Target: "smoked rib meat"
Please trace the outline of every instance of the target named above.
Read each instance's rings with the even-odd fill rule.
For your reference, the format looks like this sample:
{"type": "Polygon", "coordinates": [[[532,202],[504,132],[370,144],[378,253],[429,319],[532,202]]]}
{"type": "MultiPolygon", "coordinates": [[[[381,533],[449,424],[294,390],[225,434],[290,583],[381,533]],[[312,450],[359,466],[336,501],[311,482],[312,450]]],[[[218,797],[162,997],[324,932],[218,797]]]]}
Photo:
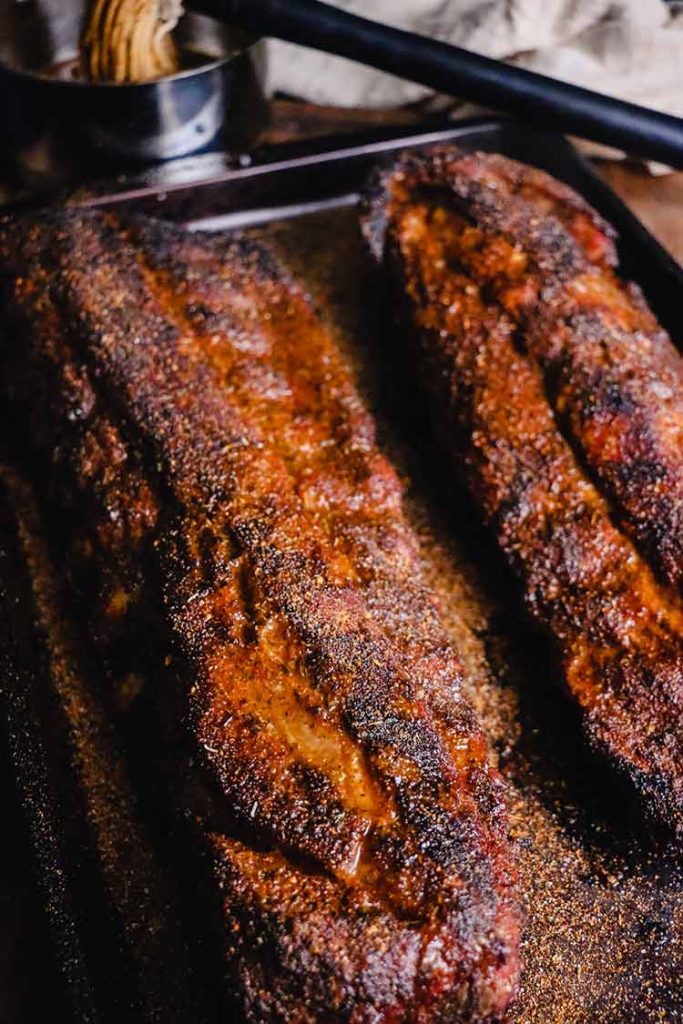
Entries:
{"type": "Polygon", "coordinates": [[[362,221],[367,242],[381,265],[431,403],[442,441],[521,585],[531,614],[554,641],[568,690],[580,706],[589,740],[637,787],[651,813],[683,837],[683,614],[679,591],[683,534],[683,379],[680,356],[654,319],[639,291],[616,276],[613,232],[581,198],[545,174],[496,155],[443,147],[422,155],[407,154],[371,181],[362,221]]]}
{"type": "Polygon", "coordinates": [[[140,689],[153,690],[162,729],[181,731],[190,751],[178,797],[210,855],[223,909],[222,936],[228,979],[249,1022],[438,1022],[499,1020],[515,991],[519,925],[501,779],[490,762],[485,738],[460,689],[461,668],[423,578],[415,540],[402,514],[399,479],[375,444],[372,420],[362,406],[342,357],[300,290],[260,244],[190,234],[168,225],[72,212],[6,223],[0,234],[4,323],[2,385],[19,433],[26,431],[26,465],[54,517],[54,533],[78,619],[122,706],[140,689]]]}

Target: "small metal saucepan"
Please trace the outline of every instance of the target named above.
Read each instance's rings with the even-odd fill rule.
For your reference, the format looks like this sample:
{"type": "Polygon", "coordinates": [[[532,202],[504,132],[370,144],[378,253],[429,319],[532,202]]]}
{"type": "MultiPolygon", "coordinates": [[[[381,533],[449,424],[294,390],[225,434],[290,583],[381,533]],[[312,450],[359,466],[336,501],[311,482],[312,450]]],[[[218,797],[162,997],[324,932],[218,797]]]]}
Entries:
{"type": "Polygon", "coordinates": [[[156,81],[121,85],[87,82],[78,76],[78,43],[86,0],[0,0],[0,154],[33,183],[72,180],[169,160],[212,149],[237,152],[243,149],[265,123],[266,106],[262,88],[265,70],[263,49],[258,40],[201,15],[184,14],[175,35],[188,67],[176,74],[156,81]]]}

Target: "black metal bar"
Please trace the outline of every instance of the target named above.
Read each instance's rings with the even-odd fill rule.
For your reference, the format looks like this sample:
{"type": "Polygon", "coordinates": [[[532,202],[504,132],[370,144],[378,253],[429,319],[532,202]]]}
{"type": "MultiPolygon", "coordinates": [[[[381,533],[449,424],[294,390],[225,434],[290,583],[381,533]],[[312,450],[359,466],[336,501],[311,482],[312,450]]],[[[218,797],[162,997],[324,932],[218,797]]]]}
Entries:
{"type": "Polygon", "coordinates": [[[463,49],[370,21],[315,0],[190,0],[194,9],[253,31],[353,59],[436,90],[567,133],[574,134],[679,168],[683,166],[683,119],[657,112],[475,54],[463,49]]]}

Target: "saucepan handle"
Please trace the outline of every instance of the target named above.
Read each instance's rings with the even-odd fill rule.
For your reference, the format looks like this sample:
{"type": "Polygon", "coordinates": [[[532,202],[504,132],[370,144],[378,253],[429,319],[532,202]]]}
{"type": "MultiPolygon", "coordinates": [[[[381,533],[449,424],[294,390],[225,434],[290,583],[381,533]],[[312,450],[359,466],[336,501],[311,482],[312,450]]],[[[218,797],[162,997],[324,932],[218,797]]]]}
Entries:
{"type": "Polygon", "coordinates": [[[427,86],[431,89],[561,131],[579,136],[676,167],[683,167],[683,120],[475,54],[461,48],[368,20],[315,0],[189,0],[191,8],[262,35],[271,36],[346,57],[427,86]]]}

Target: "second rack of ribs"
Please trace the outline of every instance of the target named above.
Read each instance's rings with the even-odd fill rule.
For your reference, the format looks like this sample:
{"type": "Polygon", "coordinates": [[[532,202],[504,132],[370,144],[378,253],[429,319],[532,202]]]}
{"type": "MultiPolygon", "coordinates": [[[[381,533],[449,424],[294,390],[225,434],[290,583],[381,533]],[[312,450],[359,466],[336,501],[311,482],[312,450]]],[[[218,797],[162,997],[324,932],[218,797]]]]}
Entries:
{"type": "Polygon", "coordinates": [[[236,827],[226,832],[211,815],[197,823],[210,849],[224,904],[226,955],[249,1021],[485,1021],[498,1019],[515,991],[518,923],[500,777],[489,762],[485,739],[460,690],[460,668],[423,580],[415,541],[403,515],[398,477],[375,445],[372,420],[363,408],[341,356],[298,289],[258,245],[210,240],[151,222],[124,224],[87,214],[6,225],[0,241],[8,331],[3,355],[5,391],[18,419],[28,423],[33,471],[56,515],[65,561],[89,634],[123,700],[136,686],[130,647],[146,644],[148,623],[162,617],[170,647],[152,654],[159,664],[157,689],[177,720],[185,720],[195,748],[193,772],[209,776],[236,827]]]}
{"type": "Polygon", "coordinates": [[[683,542],[683,362],[638,291],[615,274],[617,259],[612,229],[576,194],[544,173],[499,156],[444,147],[425,154],[407,154],[375,179],[368,194],[363,226],[374,255],[382,264],[431,402],[444,445],[522,587],[530,614],[551,638],[559,654],[567,689],[579,705],[591,743],[634,783],[651,813],[683,839],[683,607],[680,594],[683,542]]]}

